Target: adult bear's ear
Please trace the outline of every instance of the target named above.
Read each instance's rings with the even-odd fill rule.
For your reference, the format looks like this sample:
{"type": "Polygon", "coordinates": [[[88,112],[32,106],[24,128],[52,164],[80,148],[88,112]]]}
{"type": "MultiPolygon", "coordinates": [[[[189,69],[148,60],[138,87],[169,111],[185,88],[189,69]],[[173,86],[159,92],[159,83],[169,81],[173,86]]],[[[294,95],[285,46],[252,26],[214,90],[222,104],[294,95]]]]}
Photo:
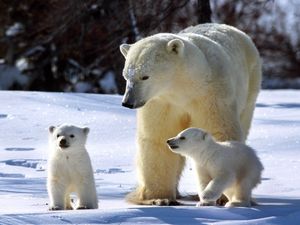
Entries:
{"type": "Polygon", "coordinates": [[[127,44],[123,44],[121,45],[120,46],[120,50],[123,56],[126,58],[128,52],[131,46],[132,45],[127,44]]]}
{"type": "Polygon", "coordinates": [[[49,128],[49,132],[52,133],[54,132],[55,128],[55,126],[50,126],[49,128]]]}
{"type": "Polygon", "coordinates": [[[83,130],[84,134],[88,135],[87,134],[89,133],[90,129],[88,127],[84,127],[83,130]]]}
{"type": "Polygon", "coordinates": [[[184,44],[182,40],[178,39],[174,39],[170,41],[167,44],[167,50],[168,52],[176,54],[181,56],[182,55],[183,55],[184,48],[184,44]]]}

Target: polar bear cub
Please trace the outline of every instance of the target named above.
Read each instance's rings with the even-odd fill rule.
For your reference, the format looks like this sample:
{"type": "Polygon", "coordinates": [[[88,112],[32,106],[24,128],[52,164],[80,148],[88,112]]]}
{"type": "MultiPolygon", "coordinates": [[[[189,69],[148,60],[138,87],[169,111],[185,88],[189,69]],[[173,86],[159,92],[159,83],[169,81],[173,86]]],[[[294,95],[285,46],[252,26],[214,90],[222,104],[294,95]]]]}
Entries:
{"type": "Polygon", "coordinates": [[[71,125],[64,124],[57,127],[51,126],[49,128],[49,142],[50,152],[48,166],[47,188],[50,200],[50,210],[79,209],[94,209],[98,208],[98,203],[92,166],[90,158],[85,146],[89,129],[88,127],[82,128],[71,125]],[[70,194],[74,192],[77,194],[77,204],[71,203],[70,194]]]}
{"type": "Polygon", "coordinates": [[[194,128],[189,128],[179,133],[176,137],[168,139],[167,143],[169,147],[173,152],[192,159],[198,180],[198,193],[201,201],[196,206],[206,206],[215,205],[217,199],[224,193],[229,200],[225,206],[228,207],[238,206],[243,207],[249,207],[254,203],[251,198],[251,193],[253,188],[260,183],[263,166],[253,149],[242,143],[234,141],[220,142],[216,142],[211,135],[202,129],[194,128]]]}

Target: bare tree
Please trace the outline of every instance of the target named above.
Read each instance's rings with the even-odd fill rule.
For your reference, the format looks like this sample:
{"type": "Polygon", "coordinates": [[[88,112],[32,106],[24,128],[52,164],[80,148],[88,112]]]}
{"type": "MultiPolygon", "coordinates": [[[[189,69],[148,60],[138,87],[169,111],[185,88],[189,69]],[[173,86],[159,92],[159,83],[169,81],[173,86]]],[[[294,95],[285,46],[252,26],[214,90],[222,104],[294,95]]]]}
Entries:
{"type": "Polygon", "coordinates": [[[210,4],[210,0],[198,0],[197,13],[198,18],[198,22],[199,24],[204,23],[210,23],[211,21],[211,13],[212,15],[210,4]]]}
{"type": "Polygon", "coordinates": [[[300,19],[300,14],[298,13],[300,9],[300,5],[298,1],[289,1],[289,11],[282,7],[275,0],[258,0],[254,1],[240,0],[235,1],[235,3],[229,0],[222,1],[214,0],[212,2],[214,6],[214,17],[217,21],[235,26],[249,34],[258,48],[263,59],[263,72],[265,78],[275,77],[285,79],[291,78],[291,79],[299,77],[300,65],[299,48],[300,50],[300,27],[298,22],[300,19]],[[287,17],[293,18],[294,23],[289,23],[287,26],[287,17]]]}
{"type": "MultiPolygon", "coordinates": [[[[119,51],[119,45],[125,42],[132,43],[148,35],[159,32],[170,32],[178,30],[190,25],[194,14],[191,0],[154,0],[150,1],[116,0],[105,1],[101,0],[51,0],[47,1],[31,0],[24,0],[20,2],[16,0],[4,0],[0,5],[0,27],[3,35],[0,39],[0,58],[5,58],[12,64],[21,59],[23,63],[23,72],[27,74],[31,81],[29,88],[33,90],[60,91],[76,91],[77,84],[84,83],[89,86],[88,92],[107,92],[100,82],[109,74],[114,74],[113,78],[116,82],[118,92],[123,93],[125,82],[121,75],[124,60],[119,51]],[[24,27],[23,31],[14,36],[5,35],[7,30],[13,27],[17,22],[24,27]]],[[[113,94],[116,89],[108,92],[113,94]]]]}

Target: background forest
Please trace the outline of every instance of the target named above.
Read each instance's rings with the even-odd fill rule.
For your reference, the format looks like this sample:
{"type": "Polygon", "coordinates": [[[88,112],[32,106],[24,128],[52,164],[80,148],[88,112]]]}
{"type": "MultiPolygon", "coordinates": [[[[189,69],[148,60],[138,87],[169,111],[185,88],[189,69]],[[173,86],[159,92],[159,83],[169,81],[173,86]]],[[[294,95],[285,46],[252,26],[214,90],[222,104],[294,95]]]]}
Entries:
{"type": "Polygon", "coordinates": [[[124,60],[119,51],[119,45],[123,43],[133,43],[142,38],[158,32],[177,32],[186,27],[209,21],[229,24],[239,28],[251,36],[260,51],[263,62],[263,88],[300,88],[300,1],[294,0],[258,0],[254,1],[240,0],[233,1],[225,0],[136,0],[50,0],[46,1],[34,0],[1,0],[0,7],[0,89],[21,90],[56,91],[120,94],[124,92],[125,82],[122,76],[122,71],[124,60]]]}

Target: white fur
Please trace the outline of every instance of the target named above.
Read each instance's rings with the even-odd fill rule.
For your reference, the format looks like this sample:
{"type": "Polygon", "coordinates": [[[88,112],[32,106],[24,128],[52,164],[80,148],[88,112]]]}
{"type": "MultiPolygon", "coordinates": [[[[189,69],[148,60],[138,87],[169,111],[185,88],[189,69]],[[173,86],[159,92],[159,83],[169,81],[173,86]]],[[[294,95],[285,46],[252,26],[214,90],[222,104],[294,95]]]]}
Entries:
{"type": "Polygon", "coordinates": [[[170,139],[167,141],[171,150],[175,153],[191,158],[194,163],[194,167],[197,174],[198,182],[198,192],[200,199],[198,206],[211,205],[215,205],[218,198],[224,193],[229,200],[226,207],[235,206],[250,207],[252,202],[251,197],[252,190],[261,180],[261,174],[263,167],[259,159],[256,155],[254,150],[248,146],[242,143],[234,141],[222,142],[216,142],[208,133],[201,129],[195,128],[188,128],[180,133],[175,137],[170,139]]]}
{"type": "Polygon", "coordinates": [[[47,187],[50,200],[50,210],[54,210],[73,209],[70,199],[70,194],[74,192],[77,194],[78,202],[74,208],[79,209],[94,209],[98,208],[98,203],[91,161],[88,153],[85,148],[85,145],[89,128],[82,128],[71,125],[64,124],[57,127],[51,126],[49,129],[49,145],[50,155],[48,163],[48,170],[47,187]],[[62,143],[63,138],[65,141],[62,143]]]}
{"type": "Polygon", "coordinates": [[[138,145],[137,162],[138,188],[127,197],[129,201],[139,204],[167,204],[175,202],[178,195],[177,189],[181,173],[184,166],[184,158],[169,151],[165,141],[187,127],[201,127],[208,131],[219,141],[235,140],[243,142],[246,140],[250,127],[257,96],[260,89],[261,77],[261,64],[259,54],[252,41],[246,34],[231,26],[216,24],[203,24],[187,29],[177,34],[165,33],[147,37],[131,45],[124,44],[119,47],[126,59],[123,76],[127,81],[126,89],[122,104],[126,107],[137,109],[137,139],[138,145]]]}

